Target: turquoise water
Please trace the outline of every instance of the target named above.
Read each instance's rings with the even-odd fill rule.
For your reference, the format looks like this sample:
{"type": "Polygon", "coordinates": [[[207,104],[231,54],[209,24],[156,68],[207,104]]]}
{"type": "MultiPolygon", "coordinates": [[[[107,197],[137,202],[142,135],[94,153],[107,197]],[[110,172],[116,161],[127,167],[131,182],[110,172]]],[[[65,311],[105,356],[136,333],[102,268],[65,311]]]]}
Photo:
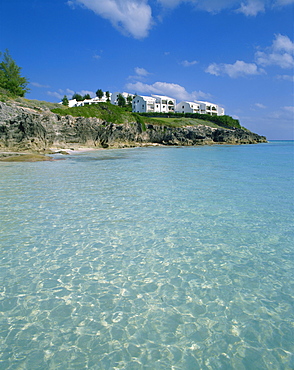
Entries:
{"type": "Polygon", "coordinates": [[[63,157],[61,161],[34,163],[0,163],[1,224],[0,301],[0,369],[168,369],[172,370],[217,369],[294,369],[293,348],[293,142],[272,142],[267,144],[235,146],[177,147],[166,148],[162,147],[98,151],[63,157]]]}

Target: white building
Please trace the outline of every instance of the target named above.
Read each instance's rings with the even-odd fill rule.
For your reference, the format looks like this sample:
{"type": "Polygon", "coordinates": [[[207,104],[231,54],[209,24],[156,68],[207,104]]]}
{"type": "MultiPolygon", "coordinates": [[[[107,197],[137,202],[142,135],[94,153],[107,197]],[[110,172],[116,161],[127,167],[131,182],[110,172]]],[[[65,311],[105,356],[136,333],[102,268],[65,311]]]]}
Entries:
{"type": "Polygon", "coordinates": [[[101,99],[97,97],[97,96],[91,99],[87,100],[85,100],[86,104],[94,104],[98,103],[103,102],[111,101],[112,94],[110,92],[109,94],[109,98],[106,94],[106,92],[104,92],[102,97],[101,98],[101,99]]]}
{"type": "Polygon", "coordinates": [[[176,105],[176,112],[181,113],[197,113],[201,114],[218,115],[224,115],[225,113],[224,108],[220,107],[217,105],[209,102],[197,101],[192,102],[182,101],[176,105]]]}
{"type": "Polygon", "coordinates": [[[216,115],[221,116],[225,115],[225,109],[223,108],[218,106],[218,114],[216,115]]]}
{"type": "Polygon", "coordinates": [[[165,96],[156,95],[148,96],[141,96],[137,95],[133,97],[132,110],[133,112],[142,113],[158,112],[159,113],[174,113],[175,111],[176,100],[172,98],[165,96]]]}
{"type": "Polygon", "coordinates": [[[125,92],[119,93],[121,92],[114,92],[113,94],[112,92],[111,99],[111,104],[118,105],[118,96],[121,95],[125,98],[127,104],[127,102],[129,97],[131,97],[133,100],[134,94],[132,94],[125,92]]]}
{"type": "MultiPolygon", "coordinates": [[[[79,106],[81,102],[79,102],[75,99],[70,99],[72,100],[68,100],[68,107],[72,107],[79,106]]],[[[62,104],[62,102],[58,103],[61,104],[62,104]]]]}
{"type": "Polygon", "coordinates": [[[200,103],[202,112],[201,113],[212,115],[224,115],[224,109],[220,107],[216,104],[215,104],[208,102],[199,101],[198,103],[200,103]]]}
{"type": "Polygon", "coordinates": [[[70,99],[68,102],[68,107],[74,107],[87,105],[96,104],[102,102],[107,102],[108,100],[108,98],[110,102],[111,100],[112,95],[113,94],[109,93],[109,98],[105,95],[107,94],[105,92],[100,100],[98,97],[96,97],[89,99],[85,99],[81,101],[77,101],[76,99],[70,99]]]}
{"type": "Polygon", "coordinates": [[[176,112],[179,113],[201,113],[201,109],[199,101],[198,103],[194,102],[182,101],[176,105],[176,112]]]}
{"type": "Polygon", "coordinates": [[[166,113],[173,113],[175,112],[176,100],[167,96],[153,95],[151,96],[156,99],[155,104],[155,108],[157,112],[166,113]]]}
{"type": "Polygon", "coordinates": [[[132,111],[135,112],[139,113],[154,112],[154,110],[156,99],[152,97],[148,96],[143,96],[135,95],[132,102],[132,111]]]}
{"type": "Polygon", "coordinates": [[[82,101],[78,101],[74,99],[69,100],[68,106],[71,107],[89,105],[108,101],[108,98],[112,104],[117,105],[118,103],[118,96],[121,94],[127,102],[130,96],[132,99],[132,111],[139,113],[194,113],[214,115],[221,116],[225,114],[225,110],[216,104],[203,101],[196,101],[192,102],[188,101],[182,101],[176,105],[176,100],[167,96],[155,95],[148,96],[136,95],[124,92],[122,93],[116,92],[114,93],[109,93],[109,98],[104,94],[102,98],[95,97],[90,99],[86,99],[82,101]]]}

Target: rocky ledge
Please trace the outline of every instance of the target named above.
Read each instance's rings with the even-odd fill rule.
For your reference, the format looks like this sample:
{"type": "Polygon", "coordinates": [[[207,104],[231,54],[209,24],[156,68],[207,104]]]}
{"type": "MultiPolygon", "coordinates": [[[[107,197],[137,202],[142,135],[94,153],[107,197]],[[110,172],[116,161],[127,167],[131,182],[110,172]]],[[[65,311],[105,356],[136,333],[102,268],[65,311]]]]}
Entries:
{"type": "Polygon", "coordinates": [[[63,116],[47,111],[38,112],[31,109],[8,105],[0,102],[0,150],[5,151],[47,151],[53,148],[75,148],[79,147],[104,148],[117,148],[152,145],[169,145],[186,146],[212,144],[250,144],[266,142],[266,138],[245,130],[239,129],[213,128],[206,126],[172,127],[148,124],[144,125],[136,122],[130,122],[123,124],[115,124],[96,118],[90,118],[63,116]]]}

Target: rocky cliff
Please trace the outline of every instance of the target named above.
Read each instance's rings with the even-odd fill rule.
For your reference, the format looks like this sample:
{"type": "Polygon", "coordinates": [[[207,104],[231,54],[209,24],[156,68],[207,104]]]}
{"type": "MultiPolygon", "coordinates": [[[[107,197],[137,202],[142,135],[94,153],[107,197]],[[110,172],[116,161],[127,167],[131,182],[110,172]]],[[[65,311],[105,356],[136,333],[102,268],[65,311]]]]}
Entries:
{"type": "Polygon", "coordinates": [[[41,111],[9,105],[0,102],[0,149],[10,151],[45,151],[51,148],[70,148],[83,147],[108,148],[127,147],[159,144],[164,145],[184,145],[188,146],[219,143],[234,144],[246,144],[266,142],[266,138],[242,129],[235,129],[213,128],[206,126],[171,127],[158,125],[144,124],[133,122],[128,122],[124,124],[115,124],[96,118],[89,118],[66,116],[60,116],[49,111],[41,111]]]}

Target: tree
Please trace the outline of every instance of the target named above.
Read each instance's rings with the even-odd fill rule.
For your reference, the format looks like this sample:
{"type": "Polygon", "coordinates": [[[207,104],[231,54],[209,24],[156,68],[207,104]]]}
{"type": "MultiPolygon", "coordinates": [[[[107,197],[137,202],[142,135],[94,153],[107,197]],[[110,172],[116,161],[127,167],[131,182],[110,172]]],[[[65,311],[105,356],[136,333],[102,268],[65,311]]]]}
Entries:
{"type": "Polygon", "coordinates": [[[102,90],[100,89],[99,88],[96,92],[96,96],[100,99],[102,98],[104,94],[102,90]]]}
{"type": "Polygon", "coordinates": [[[76,99],[78,101],[83,101],[84,100],[82,96],[80,94],[76,93],[74,93],[72,97],[72,99],[76,99]]]}
{"type": "Polygon", "coordinates": [[[90,94],[86,94],[83,96],[83,100],[87,99],[91,99],[91,98],[90,94]]]}
{"type": "MultiPolygon", "coordinates": [[[[3,59],[0,65],[0,86],[14,95],[24,97],[25,93],[29,91],[28,87],[27,89],[28,82],[27,78],[21,76],[20,73],[21,69],[15,62],[10,55],[8,50],[6,50],[3,55],[3,59]]],[[[2,56],[2,53],[0,53],[0,56],[2,56]]]]}
{"type": "Polygon", "coordinates": [[[118,106],[123,107],[126,105],[126,101],[122,94],[119,94],[117,100],[118,106]]]}
{"type": "Polygon", "coordinates": [[[133,97],[132,95],[128,95],[127,100],[129,106],[131,106],[132,105],[133,97]]]}
{"type": "Polygon", "coordinates": [[[65,94],[62,100],[62,104],[65,106],[68,106],[69,102],[67,97],[65,94]]]}
{"type": "Polygon", "coordinates": [[[107,100],[107,102],[110,102],[110,93],[111,92],[107,91],[105,93],[107,100]]]}

